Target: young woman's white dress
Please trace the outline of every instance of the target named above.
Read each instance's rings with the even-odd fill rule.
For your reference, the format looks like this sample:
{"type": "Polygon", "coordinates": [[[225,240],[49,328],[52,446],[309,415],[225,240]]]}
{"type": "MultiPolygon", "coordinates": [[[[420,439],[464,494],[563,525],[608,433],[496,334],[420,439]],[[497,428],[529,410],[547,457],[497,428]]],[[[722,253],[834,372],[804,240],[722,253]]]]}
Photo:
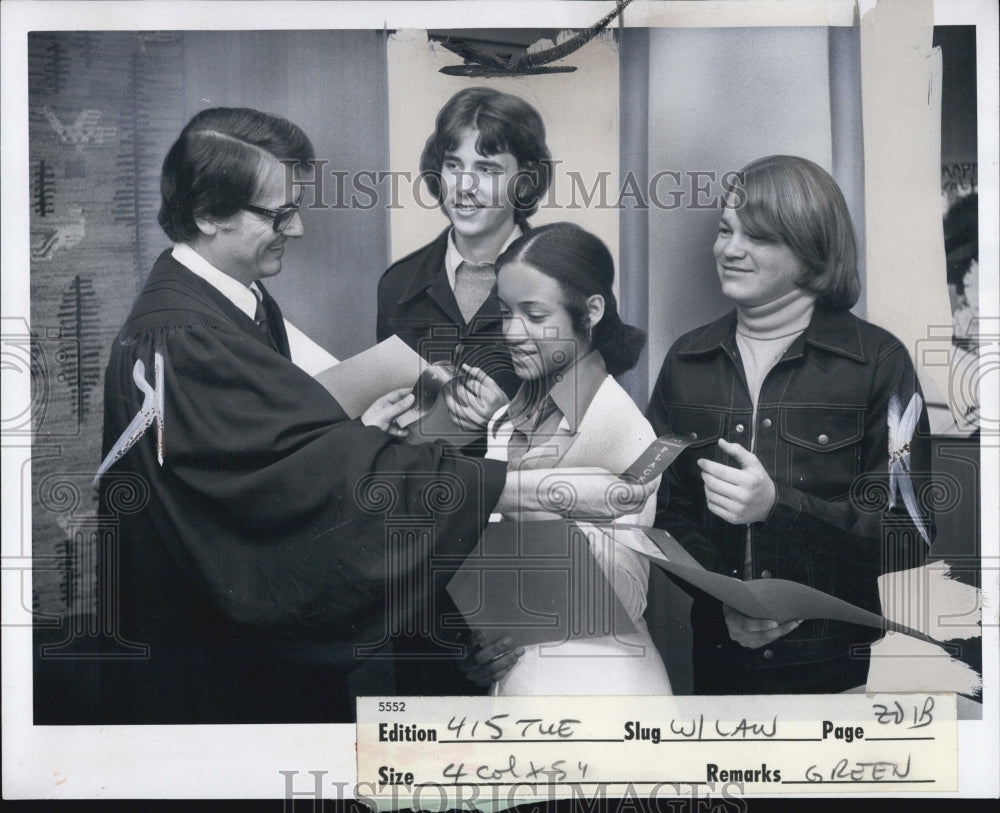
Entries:
{"type": "MultiPolygon", "coordinates": [[[[492,695],[671,695],[670,683],[660,655],[651,640],[644,619],[649,566],[647,559],[623,546],[612,542],[604,533],[588,533],[591,549],[635,627],[634,634],[596,637],[525,646],[525,654],[491,689],[492,695]]],[[[575,431],[527,452],[518,463],[518,468],[540,468],[594,466],[621,474],[655,438],[654,431],[628,395],[611,376],[606,376],[575,431]]],[[[510,422],[496,422],[506,411],[501,411],[490,424],[488,457],[507,460],[507,445],[512,432],[510,422]]],[[[655,492],[639,514],[622,516],[616,524],[652,525],[655,509],[655,492]]],[[[549,519],[551,515],[532,515],[536,519],[549,519]]],[[[634,533],[622,528],[615,534],[634,533]]]]}

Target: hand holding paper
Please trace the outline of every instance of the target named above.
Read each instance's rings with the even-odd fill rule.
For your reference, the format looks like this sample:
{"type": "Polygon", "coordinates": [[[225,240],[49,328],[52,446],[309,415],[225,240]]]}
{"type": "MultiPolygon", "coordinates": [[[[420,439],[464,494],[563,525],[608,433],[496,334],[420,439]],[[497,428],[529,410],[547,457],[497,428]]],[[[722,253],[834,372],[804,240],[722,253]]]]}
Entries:
{"type": "Polygon", "coordinates": [[[454,380],[455,370],[451,364],[435,364],[428,366],[422,370],[411,392],[413,398],[412,409],[397,418],[396,423],[401,427],[406,427],[423,417],[433,410],[443,390],[447,389],[454,380]]]}
{"type": "Polygon", "coordinates": [[[789,633],[799,626],[801,620],[793,620],[782,623],[773,620],[756,618],[744,615],[727,604],[723,607],[725,619],[731,639],[744,647],[754,649],[767,645],[789,633]]]}
{"type": "Polygon", "coordinates": [[[377,399],[365,412],[361,417],[362,423],[367,426],[375,426],[397,437],[404,438],[409,434],[409,430],[398,425],[396,419],[412,407],[414,400],[412,393],[409,389],[404,387],[390,392],[377,399]]]}
{"type": "Polygon", "coordinates": [[[481,369],[462,364],[461,373],[452,387],[446,388],[443,394],[444,400],[453,421],[460,428],[467,431],[479,430],[486,426],[491,417],[508,402],[507,396],[491,377],[481,369]]]}
{"type": "Polygon", "coordinates": [[[414,388],[414,399],[395,420],[395,425],[385,430],[412,443],[429,442],[439,438],[458,445],[468,442],[470,438],[452,422],[442,399],[438,398],[441,390],[454,375],[454,368],[446,364],[430,365],[396,335],[317,374],[315,378],[330,392],[351,419],[360,417],[390,390],[414,388]]]}

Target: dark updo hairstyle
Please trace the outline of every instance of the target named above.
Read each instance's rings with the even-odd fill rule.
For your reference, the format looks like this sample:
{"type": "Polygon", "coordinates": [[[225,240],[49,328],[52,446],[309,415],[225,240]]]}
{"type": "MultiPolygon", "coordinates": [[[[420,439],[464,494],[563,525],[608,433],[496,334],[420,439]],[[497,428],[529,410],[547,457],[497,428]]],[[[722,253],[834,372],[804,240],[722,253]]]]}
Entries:
{"type": "Polygon", "coordinates": [[[633,368],[637,363],[646,341],[645,331],[622,322],[612,288],[614,281],[614,263],[609,250],[602,240],[576,225],[566,222],[545,225],[531,230],[514,241],[498,258],[496,266],[498,274],[505,264],[519,262],[528,265],[559,283],[565,295],[565,305],[572,319],[573,329],[585,335],[589,326],[587,298],[598,294],[604,298],[604,315],[592,329],[592,342],[603,356],[608,373],[617,376],[633,368]]]}
{"type": "Polygon", "coordinates": [[[861,292],[855,237],[848,207],[840,189],[832,177],[816,163],[797,156],[775,155],[755,160],[742,169],[733,185],[731,200],[740,223],[750,237],[784,242],[807,268],[799,286],[816,294],[818,303],[834,310],[847,310],[857,302],[861,292]]]}
{"type": "Polygon", "coordinates": [[[456,148],[464,129],[478,130],[476,151],[484,157],[508,152],[517,160],[518,168],[513,189],[508,190],[519,216],[523,220],[537,211],[539,201],[548,189],[551,178],[551,156],[547,146],[544,123],[537,109],[519,97],[486,87],[472,87],[458,92],[442,107],[437,116],[435,129],[425,144],[420,161],[420,171],[429,190],[440,205],[442,201],[441,174],[445,156],[456,148]]]}
{"type": "Polygon", "coordinates": [[[165,158],[161,175],[161,206],[157,221],[173,242],[187,242],[201,234],[195,219],[225,219],[235,214],[259,192],[259,167],[270,158],[307,163],[315,157],[312,143],[298,126],[283,118],[248,108],[211,108],[196,114],[185,127],[165,158]]]}

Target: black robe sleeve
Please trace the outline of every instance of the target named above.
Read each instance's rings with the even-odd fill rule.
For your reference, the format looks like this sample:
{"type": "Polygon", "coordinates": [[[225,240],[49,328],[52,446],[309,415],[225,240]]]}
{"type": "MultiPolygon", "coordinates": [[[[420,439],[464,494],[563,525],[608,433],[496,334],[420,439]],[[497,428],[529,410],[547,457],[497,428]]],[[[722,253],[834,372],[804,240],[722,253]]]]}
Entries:
{"type": "Polygon", "coordinates": [[[104,476],[102,503],[111,511],[116,476],[129,471],[139,476],[149,490],[143,507],[125,523],[145,539],[122,539],[124,544],[159,547],[194,591],[202,591],[223,614],[238,624],[320,638],[348,638],[367,614],[383,607],[388,579],[404,582],[427,566],[428,557],[456,566],[474,545],[503,486],[506,467],[494,461],[471,460],[450,453],[442,444],[408,445],[379,430],[348,419],[332,397],[308,375],[252,336],[221,323],[161,326],[136,335],[122,335],[113,350],[106,377],[105,453],[141,406],[142,396],[132,379],[135,360],[142,359],[152,384],[155,351],[163,358],[163,464],[157,463],[155,426],[104,476]]]}

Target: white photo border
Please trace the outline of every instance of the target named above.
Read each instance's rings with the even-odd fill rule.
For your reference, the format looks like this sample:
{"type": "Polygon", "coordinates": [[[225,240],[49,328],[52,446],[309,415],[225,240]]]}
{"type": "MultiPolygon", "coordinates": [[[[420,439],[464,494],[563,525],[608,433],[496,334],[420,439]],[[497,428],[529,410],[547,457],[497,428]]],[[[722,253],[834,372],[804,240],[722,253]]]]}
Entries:
{"type": "MultiPolygon", "coordinates": [[[[5,625],[10,612],[16,614],[22,575],[30,596],[30,574],[17,569],[31,550],[21,544],[30,532],[31,495],[20,487],[30,481],[30,447],[25,439],[3,438],[3,486],[4,626],[2,632],[3,678],[3,787],[5,799],[103,799],[124,798],[282,799],[286,781],[280,771],[298,771],[298,782],[309,780],[308,771],[321,771],[332,799],[339,781],[353,787],[355,768],[353,725],[265,726],[36,726],[32,725],[31,628],[5,625]]],[[[610,11],[611,2],[234,2],[9,2],[1,4],[3,55],[2,314],[5,319],[26,319],[29,313],[27,32],[35,30],[97,30],[518,27],[530,19],[531,27],[583,28],[610,11]]],[[[983,318],[998,319],[997,201],[998,179],[997,101],[998,97],[996,5],[990,0],[934,0],[935,25],[977,24],[981,232],[981,268],[993,270],[981,282],[983,318]]],[[[983,720],[959,723],[960,791],[936,797],[997,797],[998,732],[997,597],[997,505],[983,503],[983,568],[986,614],[983,624],[983,720]]],[[[657,24],[694,25],[705,19],[745,25],[850,25],[854,2],[767,2],[759,0],[673,4],[636,1],[625,14],[625,25],[642,25],[655,17],[657,24]]],[[[1000,493],[997,437],[983,437],[981,496],[1000,493]]],[[[986,392],[984,408],[997,415],[996,392],[986,392]]],[[[867,0],[859,4],[862,15],[875,4],[867,0]]]]}

